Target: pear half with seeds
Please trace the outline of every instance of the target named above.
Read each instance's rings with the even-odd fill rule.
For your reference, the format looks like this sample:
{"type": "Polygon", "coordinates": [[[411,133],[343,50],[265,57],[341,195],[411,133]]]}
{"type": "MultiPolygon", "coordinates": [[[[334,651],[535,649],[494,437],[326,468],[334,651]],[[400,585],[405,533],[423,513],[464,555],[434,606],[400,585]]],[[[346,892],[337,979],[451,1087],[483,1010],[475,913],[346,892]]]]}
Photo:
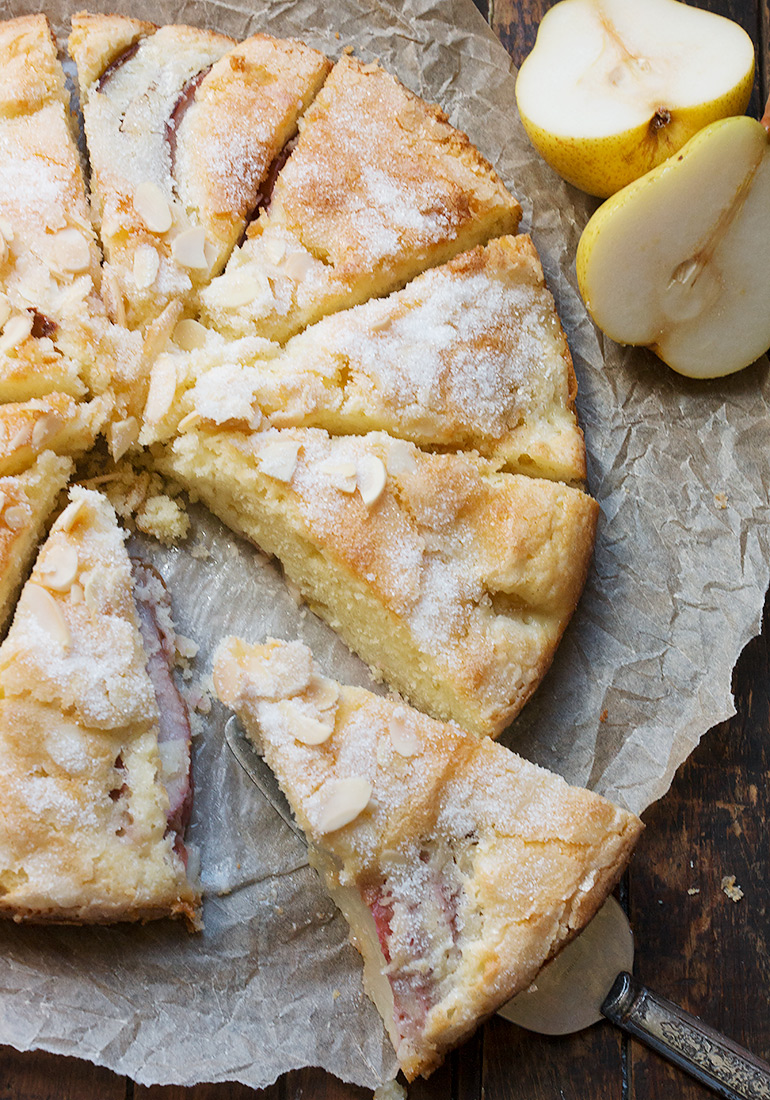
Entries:
{"type": "Polygon", "coordinates": [[[744,29],[728,19],[674,0],[561,0],[543,16],[534,48],[521,67],[516,86],[518,109],[530,140],[547,162],[567,181],[595,196],[607,197],[672,156],[703,127],[719,119],[745,112],[753,84],[754,47],[744,29]]]}
{"type": "Polygon", "coordinates": [[[730,374],[754,362],[770,345],[770,135],[763,124],[745,116],[712,122],[685,145],[680,152],[606,201],[588,222],[577,249],[577,273],[580,290],[590,314],[601,330],[619,343],[649,347],[674,370],[691,377],[708,378],[730,374]]]}

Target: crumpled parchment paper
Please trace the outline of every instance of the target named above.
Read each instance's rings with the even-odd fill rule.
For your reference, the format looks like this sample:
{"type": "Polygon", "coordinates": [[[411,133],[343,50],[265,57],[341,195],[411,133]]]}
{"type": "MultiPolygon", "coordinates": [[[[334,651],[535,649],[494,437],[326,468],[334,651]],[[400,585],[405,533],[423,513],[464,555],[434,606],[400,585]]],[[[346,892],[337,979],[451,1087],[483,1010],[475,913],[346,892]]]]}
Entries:
{"type": "MultiPolygon", "coordinates": [[[[336,57],[348,43],[364,59],[378,58],[414,91],[443,105],[456,125],[467,131],[523,203],[570,341],[580,385],[579,410],[589,446],[589,485],[603,506],[595,562],[580,608],[538,693],[503,740],[525,755],[638,811],[665,793],[675,769],[709,727],[732,714],[731,670],[744,644],[757,632],[768,575],[768,361],[729,379],[701,384],[677,377],[646,352],[620,349],[595,334],[576,292],[572,265],[579,234],[594,204],[559,180],[531,150],[516,115],[510,61],[469,0],[324,0],[215,0],[141,0],[124,9],[134,17],[201,24],[240,38],[259,30],[302,38],[336,57]]],[[[193,937],[173,923],[99,929],[48,929],[0,924],[0,1042],[86,1057],[147,1084],[235,1080],[260,1088],[295,1066],[321,1065],[346,1080],[370,1087],[392,1075],[396,1065],[376,1012],[362,992],[358,956],[348,944],[345,924],[307,864],[304,849],[243,775],[221,740],[225,713],[215,704],[195,751],[197,794],[191,839],[201,846],[206,929],[193,937]]],[[[326,626],[296,605],[275,567],[196,506],[190,542],[170,551],[144,539],[140,550],[160,568],[172,592],[179,629],[201,643],[197,674],[206,674],[214,647],[223,635],[300,637],[313,647],[327,673],[371,687],[368,672],[326,626]]],[[[62,38],[77,2],[52,0],[48,14],[62,38]]],[[[6,0],[1,9],[9,15],[35,9],[32,0],[6,0]]],[[[92,4],[114,11],[115,0],[92,4]]]]}

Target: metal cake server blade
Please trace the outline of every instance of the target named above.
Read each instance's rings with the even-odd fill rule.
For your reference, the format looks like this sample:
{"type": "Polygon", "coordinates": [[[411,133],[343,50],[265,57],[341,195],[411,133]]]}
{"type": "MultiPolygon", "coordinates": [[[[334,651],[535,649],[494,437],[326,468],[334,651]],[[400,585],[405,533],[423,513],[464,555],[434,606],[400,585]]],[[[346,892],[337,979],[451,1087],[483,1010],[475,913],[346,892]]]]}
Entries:
{"type": "MultiPolygon", "coordinates": [[[[679,1007],[647,989],[631,976],[634,952],[632,932],[625,913],[614,899],[610,897],[585,929],[542,970],[529,990],[523,991],[499,1010],[500,1015],[526,1029],[550,1035],[566,1034],[581,1030],[605,1017],[628,1034],[640,1040],[728,1100],[770,1100],[770,1066],[679,1007]]],[[[307,848],[307,839],[295,821],[287,801],[271,771],[233,715],[225,725],[225,741],[238,762],[268,802],[307,848]]]]}
{"type": "Polygon", "coordinates": [[[605,1017],[628,1034],[640,1040],[727,1100],[770,1100],[770,1065],[713,1029],[678,1006],[646,988],[632,977],[633,937],[627,917],[616,900],[610,897],[582,933],[539,973],[530,989],[523,991],[499,1010],[499,1014],[526,1029],[555,1036],[581,1030],[605,1017]]]}

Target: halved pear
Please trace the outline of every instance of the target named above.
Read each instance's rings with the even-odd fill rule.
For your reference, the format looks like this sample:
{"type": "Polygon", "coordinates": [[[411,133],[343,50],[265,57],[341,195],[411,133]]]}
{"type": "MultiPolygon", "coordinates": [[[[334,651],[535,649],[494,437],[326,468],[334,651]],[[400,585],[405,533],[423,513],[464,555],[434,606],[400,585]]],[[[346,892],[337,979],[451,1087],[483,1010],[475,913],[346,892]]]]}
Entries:
{"type": "Polygon", "coordinates": [[[605,202],[586,225],[577,250],[577,273],[580,290],[591,315],[601,330],[619,343],[647,346],[677,372],[691,377],[708,378],[730,374],[754,362],[770,346],[770,136],[762,124],[746,116],[717,121],[700,132],[676,155],[605,202]]]}
{"type": "Polygon", "coordinates": [[[530,140],[548,163],[569,182],[591,194],[605,198],[663,162],[705,126],[718,119],[744,113],[750,97],[754,72],[754,50],[750,37],[732,21],[674,0],[563,0],[544,15],[533,50],[522,65],[515,88],[519,110],[530,140]]]}

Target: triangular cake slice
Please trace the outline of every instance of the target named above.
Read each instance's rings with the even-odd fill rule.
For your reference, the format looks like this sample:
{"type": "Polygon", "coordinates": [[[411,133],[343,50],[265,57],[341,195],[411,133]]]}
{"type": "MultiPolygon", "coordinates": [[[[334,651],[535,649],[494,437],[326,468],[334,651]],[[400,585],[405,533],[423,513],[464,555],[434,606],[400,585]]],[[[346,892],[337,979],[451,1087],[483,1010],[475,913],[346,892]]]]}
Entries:
{"type": "Polygon", "coordinates": [[[87,923],[184,916],[193,927],[197,925],[198,890],[188,879],[182,833],[189,806],[189,726],[185,709],[169,678],[168,659],[173,634],[168,607],[163,607],[159,580],[139,570],[136,581],[114,513],[102,494],[75,487],[68,506],[55,523],[20,598],[9,634],[0,651],[0,915],[22,920],[87,923]],[[149,617],[143,642],[134,593],[135,585],[140,606],[149,617]]]}
{"type": "Polygon", "coordinates": [[[158,467],[200,497],[225,522],[280,559],[286,574],[315,610],[339,630],[346,641],[397,690],[431,714],[456,721],[476,733],[498,735],[522,707],[544,675],[582,590],[591,556],[598,506],[585,493],[560,483],[496,471],[493,465],[473,453],[431,454],[381,433],[335,438],[318,429],[213,432],[192,428],[155,456],[158,467]]]}
{"type": "Polygon", "coordinates": [[[280,342],[329,313],[396,290],[420,272],[493,237],[516,231],[522,209],[466,136],[452,127],[441,110],[415,96],[377,64],[366,64],[343,55],[301,122],[299,141],[279,175],[265,209],[248,228],[246,241],[233,253],[225,272],[202,292],[203,320],[230,335],[258,334],[280,342]]]}
{"type": "Polygon", "coordinates": [[[232,638],[222,642],[215,657],[214,678],[219,698],[234,708],[276,776],[316,854],[315,862],[351,927],[351,939],[364,957],[364,985],[380,1011],[407,1079],[427,1074],[487,1016],[532,982],[540,968],[589,921],[620,877],[642,827],[638,818],[602,798],[518,757],[502,746],[432,720],[391,698],[385,699],[323,677],[305,645],[272,641],[256,647],[232,638]]]}
{"type": "Polygon", "coordinates": [[[191,307],[198,287],[222,269],[256,204],[271,166],[296,131],[297,120],[320,87],[331,65],[321,53],[295,41],[281,41],[260,33],[237,45],[229,38],[192,27],[155,25],[126,17],[80,13],[74,16],[69,48],[77,67],[92,173],[92,186],[106,259],[104,294],[114,319],[125,318],[130,327],[145,327],[173,300],[191,307]]]}
{"type": "Polygon", "coordinates": [[[100,283],[100,256],[91,223],[77,150],[69,127],[70,108],[63,75],[47,20],[42,16],[24,16],[0,24],[0,261],[0,401],[22,401],[56,391],[79,397],[86,392],[90,372],[106,333],[106,315],[97,293],[100,283]]]}
{"type": "Polygon", "coordinates": [[[19,472],[0,476],[0,632],[4,630],[12,614],[16,598],[36,553],[61,491],[65,488],[74,470],[74,464],[71,458],[60,456],[49,450],[42,453],[19,472]]]}
{"type": "Polygon", "coordinates": [[[187,354],[167,351],[153,366],[152,401],[144,416],[143,439],[148,442],[169,437],[183,417],[195,415],[212,423],[254,423],[264,418],[272,427],[315,426],[339,435],[381,430],[429,449],[475,450],[511,471],[575,482],[585,479],[585,448],[574,410],[576,382],[569,349],[534,246],[527,235],[497,238],[415,278],[405,289],[327,317],[290,340],[281,354],[249,362],[246,337],[221,349],[203,329],[199,346],[187,354]],[[160,394],[171,392],[167,377],[173,371],[176,393],[170,404],[161,402],[160,394]]]}

